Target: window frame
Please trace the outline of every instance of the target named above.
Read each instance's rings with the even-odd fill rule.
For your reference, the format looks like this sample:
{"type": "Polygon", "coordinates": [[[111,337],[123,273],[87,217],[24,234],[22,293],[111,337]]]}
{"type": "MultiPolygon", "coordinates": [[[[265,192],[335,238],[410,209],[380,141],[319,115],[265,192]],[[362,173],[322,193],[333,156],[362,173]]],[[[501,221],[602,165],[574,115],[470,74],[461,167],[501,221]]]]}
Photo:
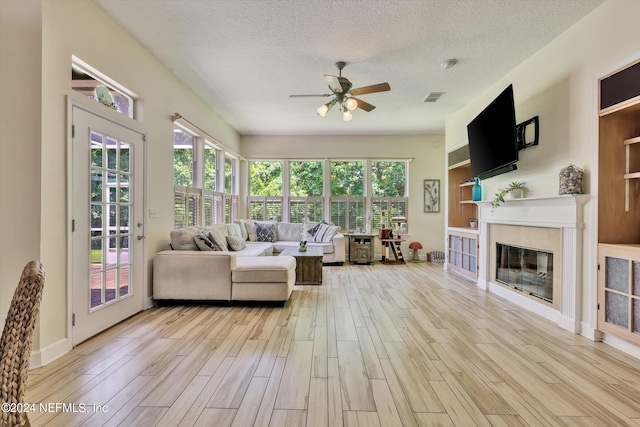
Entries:
{"type": "Polygon", "coordinates": [[[283,192],[281,197],[270,196],[250,195],[251,169],[249,164],[246,169],[247,179],[246,218],[252,219],[252,217],[268,218],[267,199],[272,203],[281,203],[281,221],[292,222],[292,204],[304,204],[304,220],[312,222],[308,216],[309,206],[320,202],[322,206],[322,219],[328,222],[332,221],[333,204],[345,202],[346,216],[344,223],[340,224],[342,233],[352,231],[359,227],[366,229],[366,217],[368,212],[374,213],[374,201],[387,200],[387,210],[393,212],[393,203],[403,203],[406,221],[406,227],[408,232],[408,220],[409,202],[408,198],[409,184],[409,161],[394,159],[369,159],[365,158],[351,159],[264,159],[254,158],[247,159],[247,163],[254,162],[283,162],[282,174],[283,192]],[[386,197],[382,196],[372,197],[372,183],[371,176],[373,162],[403,162],[405,166],[404,178],[405,184],[405,196],[386,197]],[[363,166],[364,182],[363,195],[347,196],[327,194],[331,192],[331,162],[361,162],[363,166]],[[290,195],[291,167],[292,162],[322,162],[323,196],[294,196],[290,195]],[[351,204],[357,205],[362,204],[361,220],[350,218],[351,204]],[[262,205],[261,215],[252,215],[252,206],[262,205]]]}
{"type": "Polygon", "coordinates": [[[237,182],[238,159],[233,155],[220,148],[196,130],[182,122],[175,120],[174,127],[193,136],[192,175],[192,186],[174,184],[174,228],[183,228],[179,226],[206,226],[218,223],[232,222],[238,219],[239,209],[239,199],[238,190],[239,186],[237,182]],[[208,149],[214,150],[214,181],[213,190],[207,185],[205,177],[205,154],[208,149]],[[231,193],[225,193],[225,172],[224,167],[228,158],[231,166],[231,193]]]}

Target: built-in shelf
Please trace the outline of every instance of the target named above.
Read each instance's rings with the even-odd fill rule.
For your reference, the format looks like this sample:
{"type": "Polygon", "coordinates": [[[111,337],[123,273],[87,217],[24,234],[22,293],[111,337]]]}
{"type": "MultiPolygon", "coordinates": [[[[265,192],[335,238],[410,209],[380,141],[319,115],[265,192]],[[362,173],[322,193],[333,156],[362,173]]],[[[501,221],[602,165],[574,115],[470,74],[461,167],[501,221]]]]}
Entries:
{"type": "Polygon", "coordinates": [[[474,186],[475,184],[475,182],[466,182],[461,184],[460,183],[460,187],[465,187],[474,186]]]}
{"type": "Polygon", "coordinates": [[[624,140],[626,160],[626,167],[624,176],[625,182],[625,211],[628,212],[629,210],[629,204],[630,182],[631,179],[640,179],[640,171],[631,171],[631,161],[632,163],[631,146],[634,144],[640,143],[640,136],[624,140]]]}

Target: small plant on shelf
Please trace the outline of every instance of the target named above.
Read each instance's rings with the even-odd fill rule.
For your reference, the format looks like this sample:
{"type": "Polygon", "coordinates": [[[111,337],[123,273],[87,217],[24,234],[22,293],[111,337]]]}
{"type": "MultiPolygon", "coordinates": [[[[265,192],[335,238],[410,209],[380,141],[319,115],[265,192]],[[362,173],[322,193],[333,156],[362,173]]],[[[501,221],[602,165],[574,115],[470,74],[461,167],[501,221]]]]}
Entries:
{"type": "Polygon", "coordinates": [[[512,181],[507,188],[501,189],[495,194],[494,199],[491,200],[492,212],[503,203],[505,202],[504,196],[511,191],[512,195],[512,198],[523,198],[525,193],[528,191],[524,182],[512,181]]]}
{"type": "Polygon", "coordinates": [[[474,228],[474,230],[477,226],[477,217],[476,219],[475,217],[470,219],[470,224],[471,228],[474,228]]]}

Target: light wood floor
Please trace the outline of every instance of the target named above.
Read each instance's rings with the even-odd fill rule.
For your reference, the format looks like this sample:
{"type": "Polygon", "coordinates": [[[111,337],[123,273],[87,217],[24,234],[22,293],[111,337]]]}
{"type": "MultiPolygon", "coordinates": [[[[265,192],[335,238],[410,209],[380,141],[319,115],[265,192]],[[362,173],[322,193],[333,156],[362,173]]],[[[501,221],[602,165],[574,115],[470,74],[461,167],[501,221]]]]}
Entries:
{"type": "Polygon", "coordinates": [[[393,267],[378,264],[373,266],[324,267],[324,286],[297,287],[286,307],[248,307],[178,306],[157,308],[141,313],[75,348],[67,356],[30,373],[27,402],[84,403],[86,412],[36,412],[30,416],[33,426],[107,426],[333,426],[640,426],[640,361],[608,346],[572,334],[547,321],[442,270],[439,264],[411,264],[393,267]],[[107,412],[91,413],[94,404],[106,406],[107,412]]]}

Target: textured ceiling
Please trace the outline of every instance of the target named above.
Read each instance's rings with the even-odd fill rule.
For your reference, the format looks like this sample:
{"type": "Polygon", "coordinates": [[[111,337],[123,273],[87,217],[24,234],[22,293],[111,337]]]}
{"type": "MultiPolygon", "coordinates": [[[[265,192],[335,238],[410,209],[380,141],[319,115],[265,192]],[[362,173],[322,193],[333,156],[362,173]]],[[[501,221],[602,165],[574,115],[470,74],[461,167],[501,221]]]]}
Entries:
{"type": "Polygon", "coordinates": [[[445,119],[600,4],[601,0],[214,0],[94,0],[118,22],[241,134],[391,134],[444,133],[445,119]],[[323,74],[337,75],[336,61],[347,61],[343,74],[357,87],[388,81],[392,91],[360,96],[378,108],[370,112],[356,109],[350,122],[344,122],[338,109],[334,108],[322,119],[315,111],[327,98],[289,98],[290,94],[329,93],[323,74]],[[435,104],[422,102],[429,92],[446,92],[435,104]],[[449,57],[460,60],[455,67],[445,70],[438,64],[449,57]]]}

